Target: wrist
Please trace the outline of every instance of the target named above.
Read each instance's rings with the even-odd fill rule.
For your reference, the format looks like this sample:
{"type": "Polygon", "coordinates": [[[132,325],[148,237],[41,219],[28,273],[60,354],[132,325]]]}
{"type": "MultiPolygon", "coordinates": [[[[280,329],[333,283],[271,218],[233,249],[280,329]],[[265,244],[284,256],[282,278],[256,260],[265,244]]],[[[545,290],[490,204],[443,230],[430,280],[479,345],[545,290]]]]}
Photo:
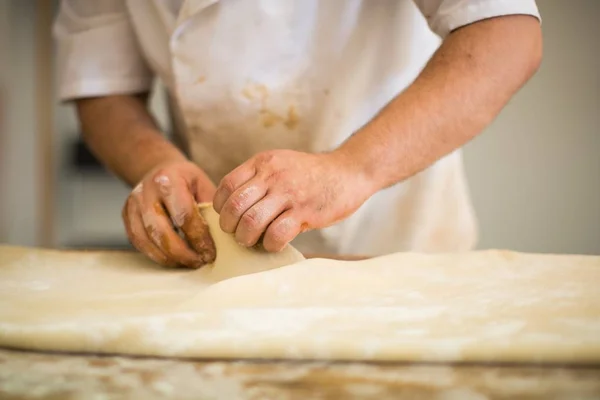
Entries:
{"type": "Polygon", "coordinates": [[[364,194],[366,198],[370,197],[381,189],[375,175],[371,172],[371,168],[365,160],[366,158],[364,153],[354,146],[347,146],[344,144],[330,153],[330,155],[341,168],[350,181],[352,186],[359,189],[364,194]]]}
{"type": "Polygon", "coordinates": [[[172,144],[161,137],[160,140],[152,144],[148,143],[139,147],[139,151],[144,155],[136,160],[136,163],[139,168],[133,183],[136,184],[140,182],[147,175],[158,168],[169,164],[178,163],[189,162],[186,156],[172,144]]]}

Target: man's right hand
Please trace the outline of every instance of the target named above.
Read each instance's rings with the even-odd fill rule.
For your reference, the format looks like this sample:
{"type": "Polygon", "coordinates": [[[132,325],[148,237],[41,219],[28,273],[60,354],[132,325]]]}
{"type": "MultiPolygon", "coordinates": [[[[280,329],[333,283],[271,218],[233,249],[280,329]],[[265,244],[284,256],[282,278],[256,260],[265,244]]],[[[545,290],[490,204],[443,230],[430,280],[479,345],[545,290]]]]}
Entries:
{"type": "Polygon", "coordinates": [[[191,268],[198,268],[215,260],[216,251],[206,223],[196,207],[196,203],[212,201],[215,191],[215,186],[201,169],[191,162],[178,160],[160,164],[148,173],[143,178],[132,191],[125,204],[122,214],[128,237],[134,247],[156,262],[166,266],[183,266],[191,268]],[[177,229],[183,234],[185,240],[178,234],[177,229]]]}

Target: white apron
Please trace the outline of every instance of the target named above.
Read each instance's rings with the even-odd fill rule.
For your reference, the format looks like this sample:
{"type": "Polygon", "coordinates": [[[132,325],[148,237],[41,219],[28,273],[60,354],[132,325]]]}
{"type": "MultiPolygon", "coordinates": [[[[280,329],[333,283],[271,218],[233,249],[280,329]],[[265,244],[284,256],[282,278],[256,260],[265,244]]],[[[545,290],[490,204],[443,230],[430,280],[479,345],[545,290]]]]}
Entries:
{"type": "MultiPolygon", "coordinates": [[[[286,148],[309,152],[318,152],[334,148],[373,117],[376,112],[411,83],[439,44],[438,38],[429,31],[424,19],[412,2],[407,0],[221,0],[188,0],[183,2],[176,21],[165,21],[174,25],[168,49],[172,63],[167,84],[177,105],[177,121],[188,153],[216,183],[231,170],[258,152],[270,149],[286,148]]],[[[470,249],[475,243],[476,227],[463,170],[461,154],[457,151],[411,179],[376,194],[349,218],[332,227],[299,235],[294,243],[302,252],[377,255],[401,251],[458,251],[470,249]]]]}

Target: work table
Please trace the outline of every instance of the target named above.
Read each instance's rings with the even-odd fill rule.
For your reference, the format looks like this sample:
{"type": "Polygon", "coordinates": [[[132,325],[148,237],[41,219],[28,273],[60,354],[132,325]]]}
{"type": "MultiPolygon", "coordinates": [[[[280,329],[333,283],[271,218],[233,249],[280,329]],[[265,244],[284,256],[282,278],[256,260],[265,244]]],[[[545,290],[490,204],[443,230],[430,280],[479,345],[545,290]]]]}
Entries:
{"type": "Polygon", "coordinates": [[[203,361],[134,357],[101,356],[32,352],[0,349],[0,397],[4,399],[24,400],[35,399],[235,399],[379,399],[511,399],[516,398],[539,399],[600,399],[600,365],[581,367],[563,365],[439,364],[328,362],[250,360],[242,361],[203,361]]]}

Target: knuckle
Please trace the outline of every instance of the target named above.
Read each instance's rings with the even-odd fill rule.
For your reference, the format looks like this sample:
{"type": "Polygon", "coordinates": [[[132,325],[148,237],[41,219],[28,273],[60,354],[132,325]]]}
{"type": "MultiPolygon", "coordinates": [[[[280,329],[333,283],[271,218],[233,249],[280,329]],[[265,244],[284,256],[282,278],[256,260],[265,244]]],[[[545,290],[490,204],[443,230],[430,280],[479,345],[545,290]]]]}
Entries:
{"type": "Polygon", "coordinates": [[[221,189],[225,191],[228,195],[229,194],[233,192],[235,188],[234,183],[230,177],[226,176],[221,180],[220,185],[221,189]]]}
{"type": "Polygon", "coordinates": [[[152,181],[158,188],[161,192],[161,193],[170,190],[172,184],[167,171],[163,169],[160,169],[154,173],[152,177],[152,181]]]}
{"type": "Polygon", "coordinates": [[[242,198],[236,197],[231,197],[229,200],[226,208],[228,213],[235,215],[240,215],[242,212],[244,208],[244,201],[242,198]]]}
{"type": "Polygon", "coordinates": [[[255,211],[251,209],[246,212],[241,218],[240,222],[246,229],[250,230],[254,230],[260,227],[260,223],[261,223],[260,219],[258,215],[255,211]]]}
{"type": "Polygon", "coordinates": [[[256,166],[261,166],[268,165],[273,163],[277,160],[278,156],[278,152],[275,150],[269,150],[260,153],[256,155],[255,162],[256,166]]]}
{"type": "MultiPolygon", "coordinates": [[[[270,170],[265,178],[268,183],[271,184],[274,182],[278,182],[280,184],[285,184],[286,186],[291,183],[292,183],[289,177],[285,176],[287,175],[285,171],[279,170],[270,170]]],[[[281,189],[281,191],[287,191],[287,189],[281,189]]]]}

